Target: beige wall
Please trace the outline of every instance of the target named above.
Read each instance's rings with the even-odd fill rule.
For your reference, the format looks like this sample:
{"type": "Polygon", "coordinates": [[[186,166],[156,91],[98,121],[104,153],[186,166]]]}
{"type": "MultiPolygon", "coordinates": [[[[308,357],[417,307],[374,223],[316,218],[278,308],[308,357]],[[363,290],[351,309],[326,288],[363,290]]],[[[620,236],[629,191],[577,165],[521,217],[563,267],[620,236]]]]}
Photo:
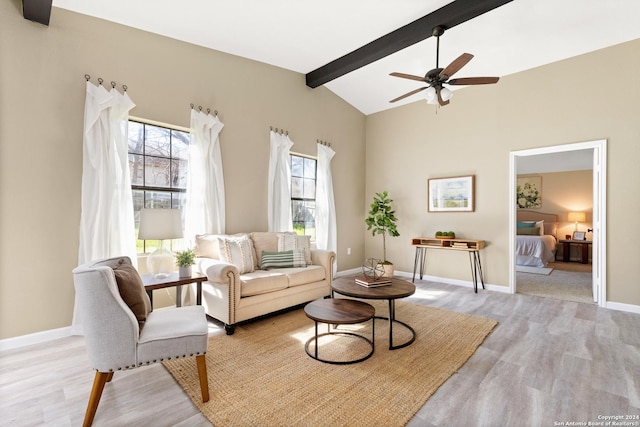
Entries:
{"type": "MultiPolygon", "coordinates": [[[[566,234],[572,234],[575,228],[575,223],[567,220],[568,211],[582,211],[586,213],[586,221],[577,225],[580,231],[585,231],[592,226],[593,198],[593,174],[591,170],[582,170],[539,174],[542,178],[542,205],[539,211],[546,213],[556,214],[558,218],[558,224],[557,235],[559,239],[564,239],[566,234]]],[[[592,240],[592,234],[587,232],[587,239],[592,240]]]]}
{"type": "MultiPolygon", "coordinates": [[[[607,261],[607,293],[609,301],[640,305],[640,265],[635,251],[630,250],[640,238],[640,229],[633,226],[640,210],[640,198],[634,196],[635,187],[640,183],[640,169],[636,166],[640,155],[640,39],[628,43],[502,78],[498,84],[465,88],[456,92],[449,106],[438,109],[421,101],[367,117],[366,200],[376,192],[386,188],[395,200],[401,236],[388,243],[392,259],[400,270],[412,271],[414,259],[410,239],[421,235],[430,236],[439,229],[452,229],[461,237],[487,240],[488,244],[482,255],[486,283],[508,287],[509,257],[509,157],[510,151],[602,139],[608,139],[607,261]],[[476,209],[474,213],[426,213],[426,184],[428,178],[453,176],[475,174],[476,209]],[[624,82],[616,85],[603,84],[603,76],[612,76],[612,70],[623,70],[624,82]]],[[[459,253],[430,251],[426,274],[464,280],[470,280],[468,261],[459,253]]],[[[381,240],[366,237],[366,253],[373,255],[380,253],[381,240]]]]}
{"type": "Polygon", "coordinates": [[[225,177],[227,232],[266,230],[269,126],[287,129],[294,143],[293,151],[315,156],[317,139],[330,141],[337,154],[332,162],[339,237],[338,268],[342,270],[359,266],[364,256],[363,228],[365,116],[323,87],[311,90],[304,84],[304,75],[54,8],[49,28],[22,19],[21,1],[0,2],[0,235],[0,339],[71,325],[74,297],[71,270],[76,266],[77,260],[82,162],[82,134],[85,88],[84,74],[127,85],[129,94],[137,105],[130,113],[135,116],[181,126],[189,126],[189,103],[218,110],[225,126],[220,136],[225,177]],[[346,247],[352,248],[352,256],[346,256],[346,247]]]}

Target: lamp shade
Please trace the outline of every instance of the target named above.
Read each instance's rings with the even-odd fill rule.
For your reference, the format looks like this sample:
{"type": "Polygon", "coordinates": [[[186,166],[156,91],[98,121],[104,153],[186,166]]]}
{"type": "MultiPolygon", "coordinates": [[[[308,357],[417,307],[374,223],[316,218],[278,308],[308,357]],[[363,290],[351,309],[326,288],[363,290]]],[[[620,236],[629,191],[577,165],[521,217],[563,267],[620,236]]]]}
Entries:
{"type": "Polygon", "coordinates": [[[453,94],[453,92],[449,89],[445,87],[441,87],[443,88],[440,90],[441,98],[442,96],[443,101],[447,101],[452,98],[453,94]]]}
{"type": "Polygon", "coordinates": [[[183,234],[181,216],[181,211],[178,209],[149,209],[145,208],[140,211],[140,223],[138,239],[143,240],[156,240],[175,239],[182,238],[183,234]]]}
{"type": "Polygon", "coordinates": [[[433,86],[429,86],[431,87],[428,87],[425,94],[427,101],[435,101],[436,99],[436,90],[433,86]]]}
{"type": "Polygon", "coordinates": [[[569,212],[568,215],[568,221],[571,222],[585,222],[586,220],[586,213],[584,212],[569,212]]]}

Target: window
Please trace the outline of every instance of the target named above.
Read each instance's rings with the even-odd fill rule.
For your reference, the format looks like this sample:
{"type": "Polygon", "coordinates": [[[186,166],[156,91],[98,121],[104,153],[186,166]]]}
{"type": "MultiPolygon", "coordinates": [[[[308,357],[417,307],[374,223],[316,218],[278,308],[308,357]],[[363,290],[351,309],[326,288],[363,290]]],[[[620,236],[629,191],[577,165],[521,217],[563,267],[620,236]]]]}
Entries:
{"type": "Polygon", "coordinates": [[[316,235],[315,223],[316,193],[316,180],[317,160],[313,158],[300,156],[302,155],[291,154],[291,200],[293,227],[295,233],[301,235],[311,235],[311,240],[315,241],[316,235]]]}
{"type": "MultiPolygon", "coordinates": [[[[128,150],[129,164],[132,188],[136,236],[139,226],[139,213],[142,208],[183,208],[186,194],[188,148],[190,136],[189,132],[163,126],[130,120],[128,124],[128,150]]],[[[159,241],[148,241],[137,240],[137,253],[145,253],[159,246],[159,241]]]]}

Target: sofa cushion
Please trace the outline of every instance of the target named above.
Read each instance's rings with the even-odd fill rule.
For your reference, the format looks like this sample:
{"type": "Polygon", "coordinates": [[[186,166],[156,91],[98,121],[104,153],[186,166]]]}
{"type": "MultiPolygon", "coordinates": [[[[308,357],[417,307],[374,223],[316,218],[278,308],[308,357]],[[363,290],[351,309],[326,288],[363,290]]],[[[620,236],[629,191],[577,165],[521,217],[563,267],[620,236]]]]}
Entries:
{"type": "Polygon", "coordinates": [[[121,262],[113,269],[118,289],[123,300],[131,310],[138,322],[140,330],[142,330],[148,315],[152,310],[151,304],[145,290],[144,285],[137,271],[131,264],[121,262]]]}
{"type": "Polygon", "coordinates": [[[237,267],[240,274],[253,272],[255,268],[254,262],[255,258],[253,246],[251,241],[247,235],[243,235],[239,237],[221,237],[218,239],[220,260],[234,265],[237,267]]]}
{"type": "Polygon", "coordinates": [[[274,252],[278,251],[278,233],[272,232],[254,232],[250,234],[251,239],[253,242],[255,253],[257,256],[255,265],[256,264],[257,268],[261,269],[261,255],[263,251],[274,252]]]}
{"type": "Polygon", "coordinates": [[[246,274],[240,275],[241,285],[241,297],[245,297],[267,293],[285,289],[288,287],[288,279],[286,275],[279,271],[269,270],[255,270],[254,272],[246,274]]]}
{"type": "Polygon", "coordinates": [[[268,270],[271,272],[284,274],[287,278],[289,287],[304,285],[315,282],[321,281],[325,279],[325,271],[323,267],[318,265],[310,265],[305,268],[294,268],[278,269],[268,270]]]}
{"type": "Polygon", "coordinates": [[[291,250],[280,252],[274,252],[262,251],[261,268],[262,269],[266,270],[274,268],[283,268],[306,267],[306,265],[304,250],[301,249],[291,250]]]}
{"type": "Polygon", "coordinates": [[[305,252],[305,260],[308,265],[311,265],[312,263],[310,251],[311,246],[310,243],[310,236],[305,235],[301,236],[294,233],[278,233],[277,247],[277,251],[284,251],[298,249],[303,249],[305,252]]]}

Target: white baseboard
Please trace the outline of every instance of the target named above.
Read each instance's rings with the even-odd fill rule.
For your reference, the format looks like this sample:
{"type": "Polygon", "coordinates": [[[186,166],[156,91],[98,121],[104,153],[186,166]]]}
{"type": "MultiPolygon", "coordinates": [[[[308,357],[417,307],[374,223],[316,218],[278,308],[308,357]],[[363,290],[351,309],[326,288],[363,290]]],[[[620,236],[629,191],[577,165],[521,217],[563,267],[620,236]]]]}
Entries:
{"type": "Polygon", "coordinates": [[[68,337],[72,335],[72,326],[44,331],[0,340],[0,351],[4,351],[50,341],[57,339],[68,337]]]}
{"type": "Polygon", "coordinates": [[[607,301],[605,304],[605,308],[611,309],[613,310],[622,311],[640,314],[640,307],[639,305],[635,305],[623,303],[607,301]]]}

